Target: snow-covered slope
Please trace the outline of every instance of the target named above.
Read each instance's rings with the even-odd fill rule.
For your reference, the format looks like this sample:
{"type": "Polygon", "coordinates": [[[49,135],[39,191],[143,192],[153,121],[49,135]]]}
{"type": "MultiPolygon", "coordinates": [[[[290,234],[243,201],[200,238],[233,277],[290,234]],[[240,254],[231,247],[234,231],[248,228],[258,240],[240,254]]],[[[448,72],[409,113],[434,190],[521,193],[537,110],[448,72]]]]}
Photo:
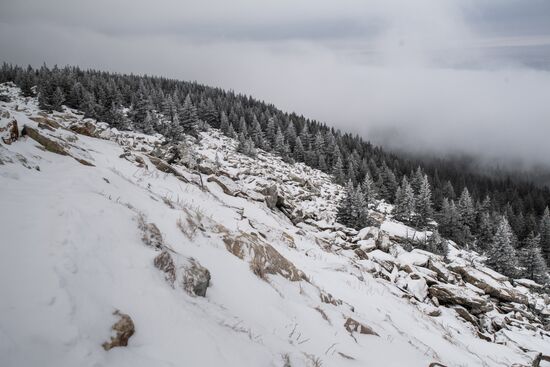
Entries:
{"type": "Polygon", "coordinates": [[[508,279],[483,267],[475,255],[452,248],[448,259],[418,250],[406,252],[398,242],[415,231],[373,212],[381,225],[357,232],[334,224],[335,205],[342,191],[327,175],[300,164],[290,166],[274,156],[260,152],[257,160],[237,154],[236,143],[213,130],[202,133],[202,141],[188,144],[182,160],[168,164],[174,153],[161,137],[116,131],[70,111],[47,115],[38,111],[35,100],[20,98],[15,86],[0,86],[12,96],[12,102],[0,102],[0,133],[6,140],[0,143],[0,366],[427,366],[436,361],[447,366],[493,366],[530,365],[539,351],[550,356],[550,333],[543,328],[550,312],[549,298],[536,293],[537,285],[524,280],[512,285],[508,279]],[[126,347],[101,348],[115,334],[111,328],[121,316],[112,314],[117,310],[131,319],[135,330],[126,347]],[[20,137],[8,140],[15,119],[20,137]]]}

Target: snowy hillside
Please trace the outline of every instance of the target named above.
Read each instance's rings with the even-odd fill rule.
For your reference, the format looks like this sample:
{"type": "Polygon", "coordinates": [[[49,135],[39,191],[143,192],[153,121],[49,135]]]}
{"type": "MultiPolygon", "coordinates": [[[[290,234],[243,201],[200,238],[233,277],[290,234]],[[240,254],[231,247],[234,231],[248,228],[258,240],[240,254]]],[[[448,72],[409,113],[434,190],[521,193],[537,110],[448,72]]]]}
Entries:
{"type": "Polygon", "coordinates": [[[525,280],[513,281],[484,267],[476,255],[451,247],[447,258],[416,249],[409,252],[402,246],[413,233],[418,239],[430,233],[419,233],[387,217],[387,205],[371,213],[379,225],[357,231],[333,224],[341,189],[325,174],[301,164],[290,165],[269,154],[259,152],[256,160],[235,152],[236,142],[213,129],[203,133],[200,142],[189,141],[179,154],[159,136],[117,131],[66,109],[64,113],[46,114],[38,110],[35,99],[23,98],[12,84],[0,86],[12,99],[0,104],[0,230],[0,366],[428,366],[437,361],[445,366],[531,366],[538,354],[550,355],[550,298],[538,292],[538,284],[525,280]]]}

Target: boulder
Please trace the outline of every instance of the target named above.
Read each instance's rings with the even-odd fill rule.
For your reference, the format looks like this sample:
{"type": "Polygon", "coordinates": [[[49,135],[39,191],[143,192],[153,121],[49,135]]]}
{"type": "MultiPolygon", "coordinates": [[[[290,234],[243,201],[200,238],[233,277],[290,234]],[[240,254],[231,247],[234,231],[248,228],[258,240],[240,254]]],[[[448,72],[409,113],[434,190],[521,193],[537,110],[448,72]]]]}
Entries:
{"type": "Polygon", "coordinates": [[[165,279],[172,287],[179,286],[189,294],[193,296],[198,296],[205,297],[207,289],[210,284],[211,276],[209,270],[203,266],[195,259],[185,257],[174,252],[170,252],[164,248],[161,253],[154,258],[154,266],[165,274],[165,279]]]}
{"type": "Polygon", "coordinates": [[[213,175],[208,177],[207,181],[216,183],[223,191],[226,195],[235,196],[240,193],[240,189],[236,183],[235,181],[234,181],[230,178],[226,176],[215,176],[213,175]]]}
{"type": "Polygon", "coordinates": [[[348,317],[344,325],[344,326],[349,333],[357,332],[361,334],[363,334],[379,336],[373,329],[365,325],[350,317],[348,317]]]}
{"type": "Polygon", "coordinates": [[[92,137],[96,137],[98,136],[95,125],[89,121],[84,121],[86,122],[80,122],[72,124],[69,127],[70,130],[78,134],[87,136],[92,137]]]}
{"type": "Polygon", "coordinates": [[[127,346],[129,338],[135,333],[135,327],[133,321],[129,315],[122,313],[117,309],[113,314],[119,318],[117,322],[112,326],[112,329],[115,333],[115,335],[111,337],[110,341],[102,344],[102,347],[107,351],[115,347],[127,346]]]}
{"type": "Polygon", "coordinates": [[[0,132],[2,133],[2,140],[5,144],[9,145],[14,142],[19,138],[19,132],[18,127],[17,120],[14,119],[8,123],[5,128],[0,128],[0,132]]]}
{"type": "Polygon", "coordinates": [[[465,281],[484,291],[485,293],[505,302],[514,302],[522,304],[528,304],[528,298],[517,290],[507,286],[501,281],[497,280],[487,273],[473,267],[465,265],[455,265],[451,265],[451,269],[460,274],[465,281]]]}
{"type": "Polygon", "coordinates": [[[189,183],[189,180],[186,178],[173,167],[165,161],[162,160],[156,157],[149,155],[148,157],[150,161],[159,171],[172,174],[182,181],[189,183]]]}
{"type": "Polygon", "coordinates": [[[265,197],[265,201],[267,205],[270,209],[275,209],[277,206],[279,196],[278,192],[278,188],[276,184],[272,184],[261,189],[260,192],[265,197]]]}
{"type": "Polygon", "coordinates": [[[428,288],[429,295],[436,298],[440,304],[459,305],[467,307],[471,313],[476,314],[482,313],[490,311],[493,307],[491,303],[471,290],[467,288],[449,284],[438,283],[433,285],[428,288]]]}
{"type": "Polygon", "coordinates": [[[283,256],[272,246],[255,234],[243,233],[237,236],[226,235],[223,239],[227,250],[237,257],[248,262],[253,273],[260,278],[265,280],[268,274],[278,274],[291,281],[307,280],[306,275],[291,262],[283,256]]]}
{"type": "Polygon", "coordinates": [[[183,280],[183,288],[189,293],[198,296],[205,297],[207,289],[210,284],[211,276],[209,270],[204,267],[200,264],[194,259],[190,258],[188,262],[187,266],[184,267],[183,280]]]}
{"type": "Polygon", "coordinates": [[[63,146],[59,143],[53,140],[52,140],[41,134],[37,130],[25,125],[22,131],[22,136],[27,135],[31,138],[36,141],[44,147],[47,151],[58,154],[63,155],[68,155],[63,146]]]}
{"type": "Polygon", "coordinates": [[[165,273],[165,277],[166,281],[174,287],[174,284],[176,280],[176,270],[174,262],[171,255],[167,250],[163,250],[159,255],[155,257],[154,262],[155,267],[165,273]]]}
{"type": "Polygon", "coordinates": [[[377,248],[385,252],[388,252],[391,246],[391,242],[388,234],[384,231],[379,231],[378,235],[376,239],[376,244],[377,248]]]}

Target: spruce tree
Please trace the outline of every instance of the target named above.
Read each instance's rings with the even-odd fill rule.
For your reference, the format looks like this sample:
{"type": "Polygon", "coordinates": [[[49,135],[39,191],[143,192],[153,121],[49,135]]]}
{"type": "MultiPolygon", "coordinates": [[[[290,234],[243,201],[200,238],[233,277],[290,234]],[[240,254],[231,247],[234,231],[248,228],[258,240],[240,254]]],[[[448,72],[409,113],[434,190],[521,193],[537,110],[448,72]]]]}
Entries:
{"type": "Polygon", "coordinates": [[[513,277],[517,276],[519,265],[517,255],[513,244],[514,242],[514,235],[507,219],[503,216],[500,220],[498,225],[487,255],[488,257],[487,264],[496,271],[508,276],[513,277]]]}
{"type": "Polygon", "coordinates": [[[535,236],[532,231],[524,241],[524,247],[519,252],[520,263],[522,267],[522,276],[533,280],[540,284],[545,284],[548,280],[548,270],[541,252],[540,243],[540,235],[535,236]]]}
{"type": "Polygon", "coordinates": [[[415,208],[415,204],[414,193],[412,188],[408,181],[407,177],[403,176],[402,182],[397,191],[395,201],[394,216],[399,220],[406,221],[410,221],[413,214],[415,208]]]}
{"type": "Polygon", "coordinates": [[[473,228],[475,223],[475,209],[473,201],[467,188],[464,189],[458,201],[457,208],[462,224],[468,226],[469,228],[473,228]]]}
{"type": "Polygon", "coordinates": [[[220,130],[226,135],[228,135],[229,129],[229,120],[224,110],[221,112],[220,121],[220,130]]]}
{"type": "Polygon", "coordinates": [[[196,109],[192,102],[189,93],[185,99],[182,107],[179,114],[180,124],[182,128],[184,133],[193,136],[197,137],[198,135],[197,129],[198,121],[198,117],[196,109]]]}
{"type": "Polygon", "coordinates": [[[302,144],[301,138],[299,136],[296,138],[296,142],[294,148],[294,159],[299,162],[303,162],[304,160],[304,154],[305,154],[303,145],[302,144]]]}
{"type": "Polygon", "coordinates": [[[362,189],[367,207],[371,204],[373,204],[375,199],[377,199],[377,195],[378,195],[376,188],[376,186],[370,174],[371,173],[367,171],[363,180],[362,185],[362,189]]]}
{"type": "Polygon", "coordinates": [[[426,174],[419,179],[415,177],[415,181],[420,181],[418,184],[418,190],[415,197],[415,208],[417,219],[417,225],[421,226],[425,226],[433,213],[431,197],[432,196],[431,189],[428,179],[426,174]]]}

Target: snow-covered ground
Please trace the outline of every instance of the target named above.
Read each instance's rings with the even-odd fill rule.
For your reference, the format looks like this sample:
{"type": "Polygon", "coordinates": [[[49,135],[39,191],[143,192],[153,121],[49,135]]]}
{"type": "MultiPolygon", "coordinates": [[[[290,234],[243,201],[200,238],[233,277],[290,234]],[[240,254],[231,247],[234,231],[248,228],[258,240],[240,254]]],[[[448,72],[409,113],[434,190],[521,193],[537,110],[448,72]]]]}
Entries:
{"type": "Polygon", "coordinates": [[[0,366],[427,366],[434,361],[449,366],[494,366],[529,365],[538,351],[550,356],[550,333],[541,325],[550,312],[549,297],[535,294],[532,283],[513,286],[508,280],[484,267],[467,253],[453,248],[446,264],[441,257],[418,250],[407,252],[395,240],[412,236],[409,228],[389,220],[359,233],[334,224],[335,205],[342,191],[327,175],[303,165],[290,165],[262,151],[255,160],[235,152],[236,143],[213,130],[201,134],[203,138],[194,148],[193,170],[183,165],[164,166],[162,138],[113,130],[70,111],[40,116],[35,100],[19,98],[17,88],[4,85],[13,101],[0,103],[0,130],[16,119],[19,133],[26,126],[28,134],[9,144],[0,143],[0,366]],[[131,317],[136,329],[127,346],[104,351],[102,344],[110,339],[115,309],[131,317]],[[211,278],[204,298],[185,287],[190,262],[208,270],[211,278]],[[177,281],[173,286],[155,263],[161,252],[168,252],[176,265],[177,281]],[[158,228],[157,245],[151,245],[151,227],[158,228]]]}

